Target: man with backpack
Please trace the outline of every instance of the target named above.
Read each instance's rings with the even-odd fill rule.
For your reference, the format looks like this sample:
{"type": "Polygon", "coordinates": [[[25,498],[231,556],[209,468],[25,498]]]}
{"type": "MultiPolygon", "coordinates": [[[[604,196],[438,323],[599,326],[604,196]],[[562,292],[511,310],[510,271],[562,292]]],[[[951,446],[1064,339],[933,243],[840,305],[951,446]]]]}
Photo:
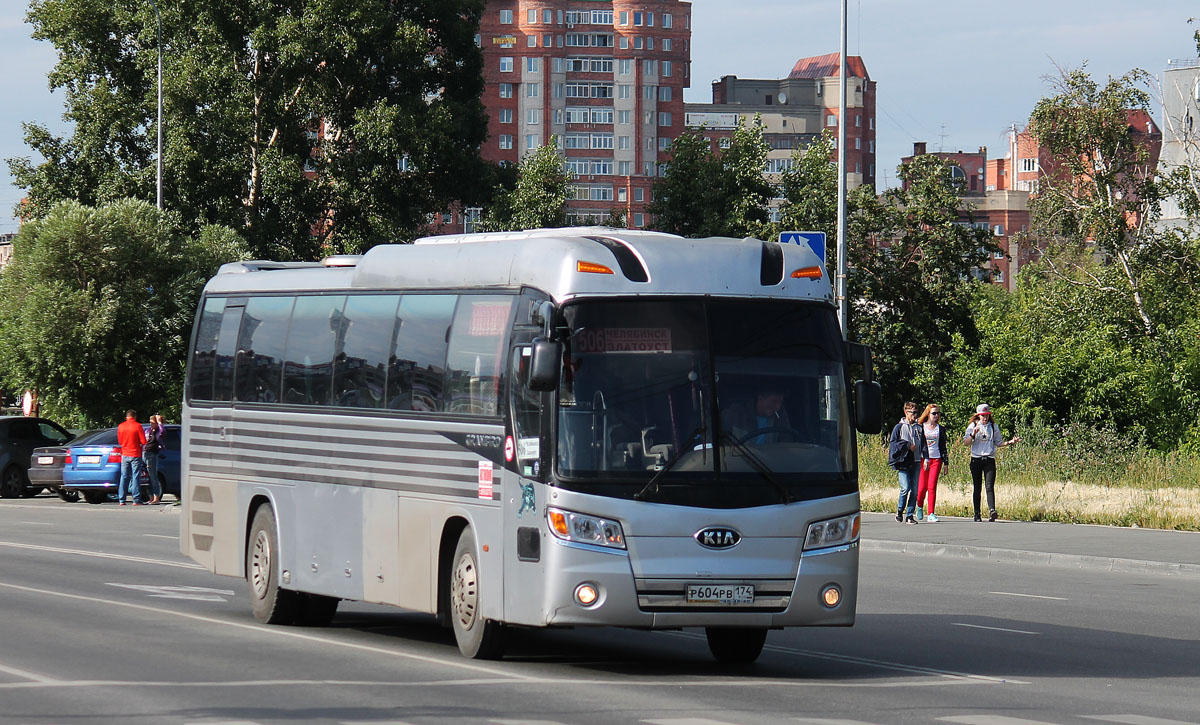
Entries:
{"type": "Polygon", "coordinates": [[[916,453],[922,434],[916,421],[917,405],[913,402],[905,402],[904,407],[904,416],[892,430],[889,440],[888,465],[898,471],[899,491],[898,509],[896,516],[897,521],[913,525],[918,524],[915,515],[920,466],[916,453]]]}

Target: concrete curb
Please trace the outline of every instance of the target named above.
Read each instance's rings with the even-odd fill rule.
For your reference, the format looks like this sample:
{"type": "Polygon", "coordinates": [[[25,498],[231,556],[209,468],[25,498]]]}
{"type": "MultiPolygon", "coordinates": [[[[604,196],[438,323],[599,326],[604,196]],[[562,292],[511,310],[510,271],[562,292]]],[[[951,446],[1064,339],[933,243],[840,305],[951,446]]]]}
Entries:
{"type": "Polygon", "coordinates": [[[987,547],[869,539],[860,539],[860,546],[862,550],[896,553],[942,556],[999,563],[1031,564],[1073,569],[1107,571],[1121,573],[1154,574],[1200,578],[1200,564],[1165,562],[1070,554],[1029,551],[987,547]]]}

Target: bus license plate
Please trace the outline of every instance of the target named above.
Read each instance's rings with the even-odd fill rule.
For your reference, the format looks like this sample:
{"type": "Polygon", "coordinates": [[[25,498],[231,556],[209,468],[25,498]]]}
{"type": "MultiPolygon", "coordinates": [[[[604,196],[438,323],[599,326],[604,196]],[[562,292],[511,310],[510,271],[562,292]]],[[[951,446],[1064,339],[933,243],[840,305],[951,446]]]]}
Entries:
{"type": "Polygon", "coordinates": [[[699,604],[718,604],[733,605],[752,604],[754,600],[754,587],[750,585],[716,584],[688,584],[686,594],[688,603],[699,604]]]}
{"type": "Polygon", "coordinates": [[[37,463],[40,465],[49,465],[53,464],[54,460],[53,456],[39,456],[37,459],[37,463]]]}
{"type": "Polygon", "coordinates": [[[84,455],[79,457],[79,462],[82,464],[98,464],[100,461],[100,455],[84,455]]]}

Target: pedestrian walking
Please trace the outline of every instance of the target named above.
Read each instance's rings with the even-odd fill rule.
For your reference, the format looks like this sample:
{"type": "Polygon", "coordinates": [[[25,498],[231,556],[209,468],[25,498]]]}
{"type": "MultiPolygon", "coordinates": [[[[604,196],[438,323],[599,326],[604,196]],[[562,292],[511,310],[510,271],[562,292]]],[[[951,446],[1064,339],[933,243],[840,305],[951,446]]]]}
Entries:
{"type": "Polygon", "coordinates": [[[919,464],[919,460],[917,451],[919,440],[919,425],[916,421],[917,405],[913,402],[905,402],[904,407],[904,416],[892,430],[889,441],[889,465],[898,472],[899,495],[896,519],[910,525],[918,523],[915,517],[919,464]]]}
{"type": "Polygon", "coordinates": [[[994,522],[998,517],[995,502],[994,488],[996,472],[996,453],[998,449],[1018,442],[1022,439],[1017,436],[1004,441],[1000,428],[992,419],[992,412],[988,404],[980,404],[971,418],[963,439],[964,443],[970,447],[971,453],[970,469],[973,483],[972,499],[975,522],[982,521],[980,508],[981,484],[985,487],[989,512],[989,521],[994,522]]]}
{"type": "Polygon", "coordinates": [[[919,475],[917,499],[917,519],[935,523],[939,521],[935,513],[936,493],[937,484],[940,474],[948,464],[948,440],[941,422],[941,411],[939,406],[930,403],[924,410],[918,419],[920,425],[921,441],[920,449],[921,467],[919,475]]]}
{"type": "Polygon", "coordinates": [[[118,503],[122,506],[126,505],[125,498],[128,491],[134,506],[146,503],[142,500],[140,482],[145,470],[142,456],[146,440],[146,436],[142,426],[137,420],[137,412],[131,409],[126,411],[126,420],[118,426],[118,443],[121,449],[121,471],[118,488],[118,503]]]}
{"type": "Polygon", "coordinates": [[[143,448],[143,460],[149,477],[150,497],[148,503],[153,504],[159,503],[162,494],[161,487],[157,472],[159,455],[163,448],[163,437],[165,429],[163,423],[163,416],[155,414],[151,416],[145,432],[146,436],[146,443],[143,448]]]}

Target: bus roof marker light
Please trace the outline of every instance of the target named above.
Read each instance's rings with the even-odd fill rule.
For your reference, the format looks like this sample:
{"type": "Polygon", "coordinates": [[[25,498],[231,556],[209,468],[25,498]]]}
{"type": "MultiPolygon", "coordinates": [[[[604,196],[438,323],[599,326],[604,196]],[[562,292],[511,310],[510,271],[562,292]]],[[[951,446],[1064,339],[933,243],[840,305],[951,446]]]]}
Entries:
{"type": "Polygon", "coordinates": [[[819,279],[823,277],[823,272],[820,266],[810,266],[808,267],[798,268],[791,273],[790,277],[796,279],[819,279]]]}
{"type": "Polygon", "coordinates": [[[577,271],[583,273],[607,274],[611,275],[615,273],[610,267],[597,263],[579,260],[576,265],[577,271]]]}

